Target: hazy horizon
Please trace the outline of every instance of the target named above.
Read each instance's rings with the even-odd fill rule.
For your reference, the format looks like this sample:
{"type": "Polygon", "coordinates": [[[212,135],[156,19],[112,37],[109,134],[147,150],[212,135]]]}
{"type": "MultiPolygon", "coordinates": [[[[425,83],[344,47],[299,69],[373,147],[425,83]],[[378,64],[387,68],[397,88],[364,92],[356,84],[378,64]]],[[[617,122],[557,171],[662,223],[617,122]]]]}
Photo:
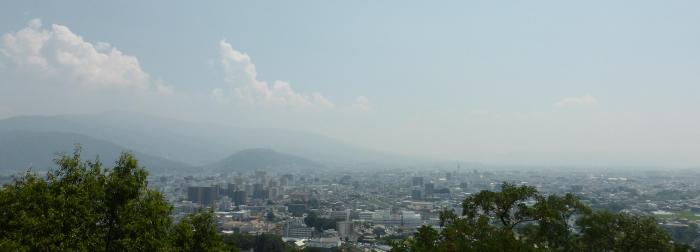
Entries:
{"type": "Polygon", "coordinates": [[[699,3],[690,1],[615,3],[604,1],[565,3],[555,1],[500,3],[486,1],[412,4],[398,1],[354,3],[304,2],[269,3],[223,2],[207,5],[158,1],[123,3],[95,3],[84,1],[52,2],[27,1],[7,3],[0,11],[0,118],[29,115],[97,114],[112,111],[132,111],[192,122],[213,123],[243,127],[299,130],[328,136],[366,148],[447,161],[456,160],[498,165],[601,167],[700,167],[700,132],[700,34],[697,30],[699,3]]]}

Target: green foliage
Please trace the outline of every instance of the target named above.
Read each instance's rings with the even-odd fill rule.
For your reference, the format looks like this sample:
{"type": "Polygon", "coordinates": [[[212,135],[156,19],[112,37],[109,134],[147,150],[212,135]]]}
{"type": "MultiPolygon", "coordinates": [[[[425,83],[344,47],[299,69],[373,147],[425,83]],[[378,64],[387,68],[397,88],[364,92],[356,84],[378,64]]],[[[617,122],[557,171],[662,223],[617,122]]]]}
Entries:
{"type": "Polygon", "coordinates": [[[170,218],[171,208],[161,193],[147,188],[147,172],[130,153],[122,153],[113,169],[104,169],[98,160],[84,162],[81,158],[81,148],[77,146],[73,155],[61,155],[55,160],[58,168],[47,173],[46,178],[42,178],[31,172],[0,189],[0,251],[206,251],[227,250],[216,231],[211,213],[205,213],[187,217],[185,222],[174,226],[170,218]]]}
{"type": "Polygon", "coordinates": [[[277,252],[296,251],[295,247],[284,242],[282,240],[280,236],[269,234],[265,234],[255,235],[239,233],[232,234],[228,234],[223,237],[225,243],[231,247],[238,248],[242,250],[248,250],[252,249],[256,252],[277,252]]]}
{"type": "Polygon", "coordinates": [[[484,191],[466,198],[463,202],[463,216],[458,216],[452,211],[444,210],[439,214],[442,228],[440,232],[428,226],[422,226],[414,236],[390,242],[394,252],[442,251],[607,251],[688,251],[689,246],[673,244],[669,235],[656,225],[656,221],[651,217],[616,214],[604,211],[593,211],[571,194],[542,196],[532,187],[504,183],[500,192],[484,191]]]}
{"type": "Polygon", "coordinates": [[[274,221],[276,217],[273,211],[268,211],[266,215],[266,220],[269,221],[274,221]]]}
{"type": "Polygon", "coordinates": [[[671,242],[670,236],[657,226],[654,218],[645,216],[636,216],[606,212],[594,212],[579,219],[578,223],[581,228],[581,240],[582,247],[589,251],[673,251],[674,246],[671,242]]]}
{"type": "Polygon", "coordinates": [[[331,229],[335,229],[336,227],[336,222],[334,219],[326,218],[319,217],[316,213],[310,212],[304,220],[305,224],[310,227],[314,227],[316,230],[320,232],[324,230],[331,229]]]}
{"type": "Polygon", "coordinates": [[[233,249],[224,242],[224,238],[217,234],[215,220],[211,211],[208,212],[203,211],[190,215],[184,218],[174,227],[172,235],[172,241],[178,251],[230,251],[233,249]]]}
{"type": "Polygon", "coordinates": [[[685,226],[667,227],[663,227],[664,230],[668,232],[675,242],[676,241],[681,242],[687,244],[691,244],[700,237],[700,228],[697,224],[691,223],[689,225],[685,226]]]}
{"type": "Polygon", "coordinates": [[[469,218],[475,218],[481,215],[497,219],[505,230],[511,230],[517,225],[525,222],[532,221],[532,209],[525,204],[528,200],[532,199],[536,196],[537,192],[535,188],[530,186],[521,186],[519,187],[509,183],[504,183],[500,192],[483,191],[477,194],[467,197],[463,202],[463,214],[469,218]]]}

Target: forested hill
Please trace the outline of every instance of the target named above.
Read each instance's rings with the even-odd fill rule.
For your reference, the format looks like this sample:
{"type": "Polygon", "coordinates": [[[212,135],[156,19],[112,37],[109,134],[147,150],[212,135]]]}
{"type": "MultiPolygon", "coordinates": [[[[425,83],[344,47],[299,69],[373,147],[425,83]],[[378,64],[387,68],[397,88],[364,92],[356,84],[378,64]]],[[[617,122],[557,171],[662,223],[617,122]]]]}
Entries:
{"type": "Polygon", "coordinates": [[[298,156],[282,153],[269,149],[257,148],[259,149],[248,149],[237,152],[218,162],[205,166],[205,170],[224,173],[231,172],[244,172],[257,170],[274,171],[289,171],[299,169],[310,169],[323,168],[323,165],[313,161],[298,156]]]}

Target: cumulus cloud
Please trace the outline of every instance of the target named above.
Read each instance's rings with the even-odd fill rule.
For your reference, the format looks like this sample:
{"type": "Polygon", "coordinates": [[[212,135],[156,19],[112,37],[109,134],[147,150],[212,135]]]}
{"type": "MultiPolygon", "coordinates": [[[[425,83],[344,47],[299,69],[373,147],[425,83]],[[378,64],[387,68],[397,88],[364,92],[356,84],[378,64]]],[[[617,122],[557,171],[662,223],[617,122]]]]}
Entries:
{"type": "Polygon", "coordinates": [[[371,103],[367,97],[363,96],[360,96],[356,97],[353,103],[347,107],[348,110],[359,111],[368,111],[372,110],[372,108],[371,103]]]}
{"type": "Polygon", "coordinates": [[[247,104],[253,106],[290,107],[295,108],[320,108],[331,109],[335,108],[335,104],[319,92],[314,92],[307,94],[295,91],[288,82],[277,80],[269,84],[265,81],[259,80],[257,76],[257,70],[249,55],[236,50],[225,40],[219,41],[220,61],[225,73],[225,80],[230,86],[226,89],[219,88],[212,90],[211,94],[214,99],[221,102],[235,102],[247,104]]]}
{"type": "Polygon", "coordinates": [[[583,95],[585,96],[571,97],[566,97],[561,99],[553,104],[554,107],[579,107],[594,106],[598,104],[598,100],[594,97],[590,95],[583,95]]]}
{"type": "Polygon", "coordinates": [[[4,34],[0,43],[0,60],[5,68],[13,68],[18,73],[22,73],[28,78],[41,78],[35,83],[42,83],[70,85],[86,90],[129,90],[147,93],[166,94],[172,94],[172,89],[159,81],[154,81],[141,67],[136,57],[125,54],[108,43],[100,42],[92,43],[85,40],[65,26],[54,24],[49,27],[44,27],[39,19],[34,19],[23,29],[13,33],[4,34]]]}

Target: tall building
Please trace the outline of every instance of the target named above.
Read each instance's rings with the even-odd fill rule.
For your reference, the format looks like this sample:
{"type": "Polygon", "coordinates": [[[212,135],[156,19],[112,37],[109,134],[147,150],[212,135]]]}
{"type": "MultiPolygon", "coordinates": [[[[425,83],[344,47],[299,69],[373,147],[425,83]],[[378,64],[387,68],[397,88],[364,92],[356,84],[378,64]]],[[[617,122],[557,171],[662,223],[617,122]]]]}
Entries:
{"type": "Polygon", "coordinates": [[[192,186],[188,188],[188,200],[197,203],[204,205],[209,205],[213,203],[219,199],[219,186],[192,186]]]}
{"type": "Polygon", "coordinates": [[[422,187],[423,185],[423,177],[413,177],[412,180],[412,186],[417,186],[422,187]]]}
{"type": "Polygon", "coordinates": [[[459,186],[460,186],[460,187],[464,192],[467,188],[468,190],[468,183],[466,182],[461,182],[459,186]]]}
{"type": "Polygon", "coordinates": [[[226,194],[229,198],[233,198],[234,194],[237,189],[236,185],[232,183],[228,183],[227,186],[226,194]]]}
{"type": "Polygon", "coordinates": [[[255,171],[255,177],[258,182],[262,182],[265,178],[267,174],[267,172],[263,171],[255,171]]]}
{"type": "Polygon", "coordinates": [[[412,199],[416,200],[420,200],[423,199],[422,191],[418,188],[414,188],[411,193],[412,199]]]}
{"type": "Polygon", "coordinates": [[[235,190],[233,197],[232,196],[233,202],[237,205],[245,205],[246,203],[247,194],[246,191],[238,190],[236,192],[235,190]]]}
{"type": "Polygon", "coordinates": [[[340,221],[338,222],[337,223],[337,229],[339,237],[347,241],[352,234],[354,230],[354,226],[352,221],[340,221]]]}
{"type": "Polygon", "coordinates": [[[253,185],[253,198],[256,199],[267,199],[268,197],[268,192],[266,189],[265,191],[262,183],[257,183],[253,185]]]}
{"type": "Polygon", "coordinates": [[[279,187],[271,187],[267,190],[268,192],[270,200],[271,199],[275,199],[280,196],[280,191],[279,187]]]}
{"type": "Polygon", "coordinates": [[[431,182],[427,182],[429,183],[425,183],[424,190],[424,196],[427,197],[432,196],[434,192],[434,184],[431,182]]]}

